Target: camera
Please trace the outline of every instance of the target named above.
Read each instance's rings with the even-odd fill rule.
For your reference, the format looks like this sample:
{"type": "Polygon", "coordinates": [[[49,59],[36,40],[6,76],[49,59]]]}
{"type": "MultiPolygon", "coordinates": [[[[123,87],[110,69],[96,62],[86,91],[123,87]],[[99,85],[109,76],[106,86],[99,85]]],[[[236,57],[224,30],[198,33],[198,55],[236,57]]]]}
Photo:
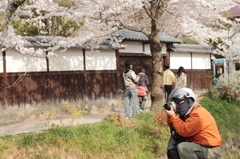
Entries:
{"type": "Polygon", "coordinates": [[[173,102],[169,102],[165,104],[164,105],[164,109],[166,110],[170,110],[170,106],[172,106],[174,111],[175,109],[176,111],[176,104],[173,102]]]}
{"type": "Polygon", "coordinates": [[[165,104],[164,105],[164,109],[166,110],[170,110],[170,105],[171,104],[167,103],[165,104]]]}

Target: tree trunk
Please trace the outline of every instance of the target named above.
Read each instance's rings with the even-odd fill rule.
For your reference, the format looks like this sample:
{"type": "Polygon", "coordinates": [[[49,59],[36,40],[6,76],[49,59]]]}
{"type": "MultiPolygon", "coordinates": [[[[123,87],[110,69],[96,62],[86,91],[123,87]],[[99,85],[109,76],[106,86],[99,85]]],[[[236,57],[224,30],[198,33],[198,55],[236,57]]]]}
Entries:
{"type": "Polygon", "coordinates": [[[152,101],[151,110],[155,111],[159,111],[161,109],[163,102],[163,96],[164,98],[163,91],[162,76],[162,72],[159,72],[159,70],[163,70],[162,67],[162,61],[161,44],[159,38],[159,34],[157,31],[153,31],[150,36],[149,41],[150,39],[150,47],[152,55],[152,77],[152,84],[151,101],[152,101]]]}
{"type": "Polygon", "coordinates": [[[166,8],[166,4],[168,4],[162,1],[158,0],[154,0],[150,2],[151,6],[150,8],[151,28],[151,33],[149,36],[150,48],[152,55],[152,72],[153,70],[152,77],[152,86],[151,99],[152,103],[151,106],[151,110],[155,111],[159,111],[162,107],[163,103],[163,96],[164,98],[162,79],[162,55],[161,51],[162,47],[160,41],[159,36],[161,24],[161,17],[166,8]]]}
{"type": "Polygon", "coordinates": [[[21,5],[27,0],[12,0],[8,5],[7,9],[6,9],[4,14],[3,17],[0,18],[0,31],[2,31],[6,26],[9,22],[12,16],[20,5],[21,5]]]}

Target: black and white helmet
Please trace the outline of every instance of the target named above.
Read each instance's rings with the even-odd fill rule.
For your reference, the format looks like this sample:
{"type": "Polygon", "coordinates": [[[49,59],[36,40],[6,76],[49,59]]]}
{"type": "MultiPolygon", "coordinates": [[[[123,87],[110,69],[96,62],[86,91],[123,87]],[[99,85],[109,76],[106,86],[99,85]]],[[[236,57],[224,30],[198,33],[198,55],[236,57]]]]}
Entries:
{"type": "MultiPolygon", "coordinates": [[[[187,99],[191,98],[193,102],[192,101],[190,105],[189,103],[189,108],[190,108],[188,112],[187,111],[186,115],[190,113],[194,105],[197,101],[196,100],[195,94],[193,92],[190,88],[179,88],[174,90],[173,90],[169,96],[168,99],[168,101],[179,101],[179,102],[183,100],[187,100],[187,99]]],[[[174,103],[177,104],[179,103],[174,103]]],[[[177,108],[177,105],[176,106],[177,108]]]]}

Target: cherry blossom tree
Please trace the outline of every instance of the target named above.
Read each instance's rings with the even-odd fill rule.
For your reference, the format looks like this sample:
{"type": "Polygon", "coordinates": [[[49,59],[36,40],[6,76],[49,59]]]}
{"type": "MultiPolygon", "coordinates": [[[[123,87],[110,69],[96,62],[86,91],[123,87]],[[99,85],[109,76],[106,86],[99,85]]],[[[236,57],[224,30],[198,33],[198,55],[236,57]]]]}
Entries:
{"type": "MultiPolygon", "coordinates": [[[[68,48],[76,44],[82,44],[88,42],[94,49],[98,49],[98,44],[109,38],[110,42],[113,46],[119,46],[119,40],[117,37],[117,31],[124,28],[135,31],[141,32],[149,38],[151,54],[152,56],[153,76],[151,97],[152,101],[152,110],[159,110],[163,102],[163,96],[162,75],[163,71],[162,64],[162,56],[161,51],[162,45],[159,39],[159,32],[168,32],[175,36],[183,36],[192,37],[204,44],[205,40],[210,38],[214,38],[221,34],[221,31],[214,30],[205,26],[216,26],[217,20],[226,21],[219,13],[226,10],[235,5],[234,0],[160,0],[68,0],[73,2],[73,6],[64,7],[55,2],[58,0],[28,0],[28,3],[21,7],[19,7],[24,0],[19,0],[16,6],[15,0],[12,0],[9,4],[4,1],[0,2],[1,11],[8,10],[7,7],[15,4],[17,9],[12,9],[10,16],[5,16],[6,22],[1,22],[1,28],[3,28],[12,16],[12,19],[18,19],[22,15],[28,16],[29,20],[36,21],[53,17],[54,16],[60,16],[68,19],[72,19],[79,23],[83,24],[76,35],[71,38],[58,37],[51,42],[58,45],[48,49],[54,52],[56,49],[63,48],[68,48]],[[32,11],[34,8],[39,14],[39,16],[33,17],[32,11]]],[[[25,48],[22,50],[23,42],[11,44],[16,49],[22,53],[27,52],[25,48]]],[[[6,42],[7,46],[12,47],[6,42]]],[[[38,54],[42,53],[38,50],[38,54]]],[[[12,32],[10,28],[9,33],[12,32]]]]}
{"type": "Polygon", "coordinates": [[[20,6],[27,0],[13,0],[8,3],[8,1],[2,1],[0,4],[0,12],[4,12],[2,17],[0,19],[0,30],[1,32],[4,28],[9,22],[11,18],[19,6],[20,6]]]}

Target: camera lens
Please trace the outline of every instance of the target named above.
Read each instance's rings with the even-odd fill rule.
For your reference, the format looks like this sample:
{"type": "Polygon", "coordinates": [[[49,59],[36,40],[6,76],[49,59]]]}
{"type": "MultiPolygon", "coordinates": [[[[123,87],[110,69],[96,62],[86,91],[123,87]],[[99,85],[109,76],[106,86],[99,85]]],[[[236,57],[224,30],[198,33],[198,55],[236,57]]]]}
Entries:
{"type": "Polygon", "coordinates": [[[164,109],[169,110],[170,110],[170,104],[166,103],[165,105],[164,103],[164,109]]]}

